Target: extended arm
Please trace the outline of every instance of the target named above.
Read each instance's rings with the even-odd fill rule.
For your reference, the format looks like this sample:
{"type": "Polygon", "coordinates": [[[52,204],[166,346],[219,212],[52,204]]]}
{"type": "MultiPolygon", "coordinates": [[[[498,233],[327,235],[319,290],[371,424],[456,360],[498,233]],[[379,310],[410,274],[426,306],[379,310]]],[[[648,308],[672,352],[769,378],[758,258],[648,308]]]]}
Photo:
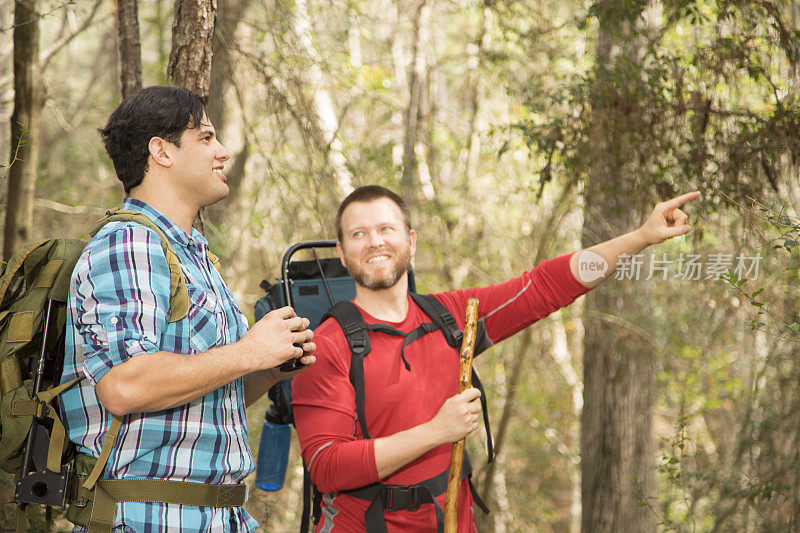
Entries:
{"type": "Polygon", "coordinates": [[[594,288],[610,276],[617,268],[620,256],[637,254],[650,245],[658,244],[670,238],[690,233],[691,228],[687,223],[689,217],[679,208],[684,204],[699,197],[700,193],[695,191],[658,204],[641,227],[629,233],[609,240],[576,253],[571,258],[570,267],[573,274],[582,284],[589,288],[594,288]],[[592,267],[597,264],[602,265],[602,270],[595,273],[592,267]]]}

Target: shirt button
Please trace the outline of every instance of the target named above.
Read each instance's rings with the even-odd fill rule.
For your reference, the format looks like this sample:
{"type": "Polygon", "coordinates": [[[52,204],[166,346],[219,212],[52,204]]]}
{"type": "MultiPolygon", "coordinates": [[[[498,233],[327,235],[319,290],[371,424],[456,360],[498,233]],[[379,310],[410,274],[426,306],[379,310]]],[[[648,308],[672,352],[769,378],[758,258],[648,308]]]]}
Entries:
{"type": "Polygon", "coordinates": [[[116,325],[117,324],[119,319],[115,316],[110,319],[110,323],[114,325],[116,325]]]}

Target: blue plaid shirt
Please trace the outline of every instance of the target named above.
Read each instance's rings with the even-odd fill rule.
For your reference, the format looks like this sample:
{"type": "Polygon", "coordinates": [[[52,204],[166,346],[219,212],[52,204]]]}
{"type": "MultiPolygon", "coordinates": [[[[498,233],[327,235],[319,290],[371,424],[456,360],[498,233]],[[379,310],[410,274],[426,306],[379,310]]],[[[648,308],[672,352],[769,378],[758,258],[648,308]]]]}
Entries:
{"type": "MultiPolygon", "coordinates": [[[[195,229],[190,236],[151,206],[128,197],[122,209],[141,211],[161,228],[178,255],[188,286],[190,309],[186,319],[169,324],[170,274],[158,235],[149,228],[130,222],[110,222],[91,240],[78,261],[70,285],[66,334],[66,355],[62,383],[83,373],[87,378],[61,396],[61,409],[69,438],[78,445],[79,451],[98,457],[113,415],[100,404],[94,385],[114,366],[140,354],[161,351],[194,355],[238,340],[247,329],[247,323],[231,292],[208,259],[208,241],[195,229]]],[[[111,479],[130,478],[164,479],[212,484],[240,483],[255,467],[248,444],[243,382],[240,378],[183,406],[151,413],[133,413],[124,417],[119,437],[102,477],[111,479]]],[[[161,531],[254,531],[259,524],[241,508],[230,509],[154,503],[125,502],[117,504],[114,530],[144,532],[161,531]]]]}

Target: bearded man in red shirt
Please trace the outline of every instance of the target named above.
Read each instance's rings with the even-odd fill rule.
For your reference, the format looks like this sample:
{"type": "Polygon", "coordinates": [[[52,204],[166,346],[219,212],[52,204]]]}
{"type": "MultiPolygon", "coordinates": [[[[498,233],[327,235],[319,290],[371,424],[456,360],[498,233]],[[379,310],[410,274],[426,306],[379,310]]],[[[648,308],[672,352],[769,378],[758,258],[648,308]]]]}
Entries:
{"type": "MultiPolygon", "coordinates": [[[[412,228],[409,209],[398,195],[380,186],[365,186],[354,191],[340,204],[336,220],[339,258],[356,282],[356,297],[352,302],[369,328],[383,324],[369,334],[370,351],[363,359],[363,405],[358,409],[358,392],[351,377],[351,348],[337,320],[328,318],[314,331],[317,363],[293,380],[293,410],[303,456],[313,482],[323,495],[317,532],[377,532],[441,531],[446,481],[453,444],[478,428],[480,418],[479,391],[473,388],[458,394],[459,355],[439,329],[428,331],[409,342],[399,334],[386,334],[379,327],[407,335],[431,320],[408,292],[408,269],[416,250],[417,236],[412,228]]],[[[701,194],[695,191],[657,205],[645,223],[637,230],[581,251],[547,260],[519,277],[497,285],[433,294],[463,329],[467,299],[479,298],[479,318],[490,343],[499,342],[564,306],[602,282],[615,271],[620,256],[635,255],[648,246],[689,232],[688,218],[679,207],[701,194]],[[582,262],[606,266],[591,276],[578,269],[582,262]]],[[[458,531],[476,531],[473,498],[467,476],[463,477],[458,498],[458,531]]]]}

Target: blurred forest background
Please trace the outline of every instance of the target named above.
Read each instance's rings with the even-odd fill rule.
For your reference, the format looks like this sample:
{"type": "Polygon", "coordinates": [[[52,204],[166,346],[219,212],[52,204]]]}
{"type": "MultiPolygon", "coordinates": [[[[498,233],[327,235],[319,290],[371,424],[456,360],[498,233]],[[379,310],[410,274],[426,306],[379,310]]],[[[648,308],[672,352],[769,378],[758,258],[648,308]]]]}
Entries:
{"type": "MultiPolygon", "coordinates": [[[[476,363],[489,395],[497,460],[487,467],[481,436],[470,437],[476,485],[494,512],[478,519],[480,532],[799,531],[800,527],[800,399],[798,241],[800,122],[798,6],[796,0],[555,0],[4,0],[0,5],[0,105],[1,201],[5,259],[25,241],[53,235],[84,237],[106,208],[120,203],[123,192],[96,132],[123,97],[143,85],[179,84],[209,96],[208,113],[233,158],[226,166],[231,195],[204,213],[204,230],[223,263],[225,277],[251,318],[261,279],[278,277],[281,255],[292,242],[333,237],[333,216],[338,201],[356,185],[378,182],[402,193],[411,203],[420,243],[415,263],[419,290],[430,292],[503,281],[543,260],[636,228],[657,201],[698,188],[703,198],[686,206],[695,231],[644,253],[643,264],[620,272],[631,279],[615,280],[483,355],[476,363]]],[[[296,531],[299,526],[302,473],[295,440],[286,487],[276,494],[254,490],[247,506],[266,531],[296,531]]],[[[251,447],[256,451],[267,399],[249,409],[251,447]]],[[[13,528],[13,506],[4,505],[2,521],[13,528]]]]}

